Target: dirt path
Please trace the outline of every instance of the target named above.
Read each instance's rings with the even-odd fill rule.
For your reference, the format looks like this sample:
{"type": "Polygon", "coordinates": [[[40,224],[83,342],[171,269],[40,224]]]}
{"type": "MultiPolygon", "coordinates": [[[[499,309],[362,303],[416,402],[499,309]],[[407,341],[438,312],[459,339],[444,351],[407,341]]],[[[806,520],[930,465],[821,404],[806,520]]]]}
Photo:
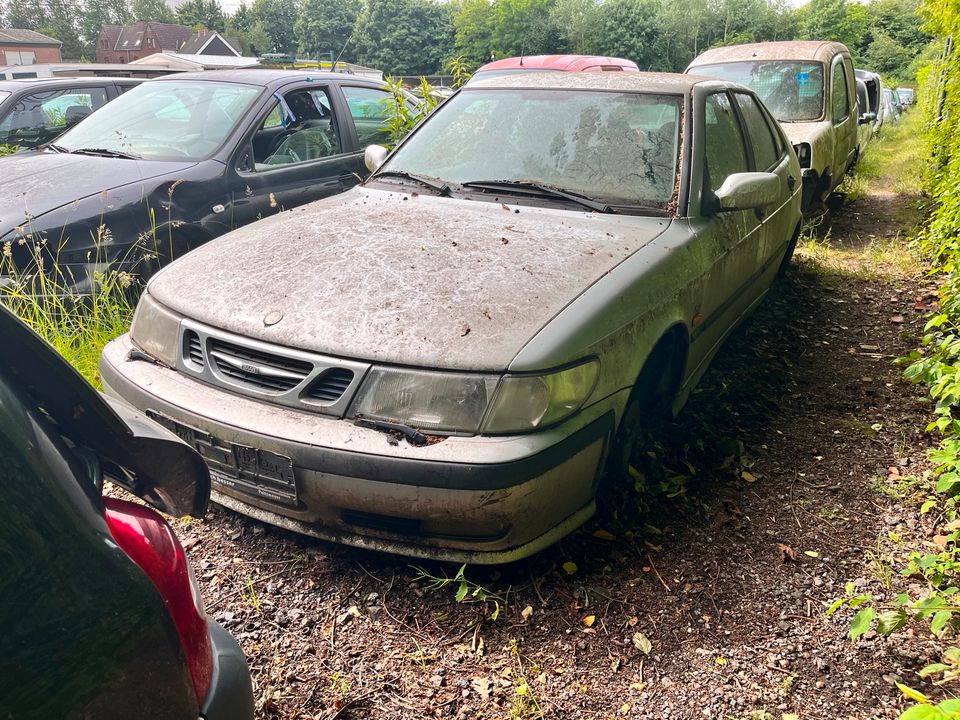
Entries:
{"type": "MultiPolygon", "coordinates": [[[[210,611],[239,638],[252,663],[263,718],[745,718],[895,718],[902,703],[888,673],[905,674],[923,664],[932,650],[919,640],[894,647],[871,635],[853,647],[846,637],[848,614],[825,618],[825,608],[850,579],[882,596],[889,570],[877,537],[908,519],[899,503],[900,478],[918,470],[929,439],[918,432],[927,411],[922,391],[903,383],[892,361],[915,346],[929,301],[926,281],[896,235],[917,220],[916,198],[894,193],[895,177],[881,177],[818,238],[804,243],[794,268],[749,323],[730,339],[677,423],[659,430],[654,470],[647,478],[683,492],[650,508],[631,487],[607,488],[597,520],[556,547],[524,563],[494,571],[470,568],[467,576],[501,598],[497,620],[494,601],[455,602],[456,584],[433,590],[408,561],[308,540],[220,510],[183,528],[210,611]]],[[[434,576],[453,576],[456,567],[426,565],[434,576]]]]}

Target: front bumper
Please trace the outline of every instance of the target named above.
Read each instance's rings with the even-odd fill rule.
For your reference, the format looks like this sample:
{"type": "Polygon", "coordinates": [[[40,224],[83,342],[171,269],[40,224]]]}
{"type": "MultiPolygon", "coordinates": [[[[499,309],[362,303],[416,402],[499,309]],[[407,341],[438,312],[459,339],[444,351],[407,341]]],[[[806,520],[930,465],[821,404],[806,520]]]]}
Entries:
{"type": "MultiPolygon", "coordinates": [[[[231,487],[213,477],[213,501],[272,524],[331,541],[410,556],[473,563],[500,564],[525,557],[553,544],[593,515],[595,489],[619,411],[626,399],[626,390],[584,410],[561,426],[529,435],[502,437],[451,437],[431,446],[415,447],[403,441],[391,446],[388,435],[339,419],[265,403],[209,386],[168,368],[127,357],[132,345],[126,335],[106,347],[100,364],[105,390],[144,411],[156,413],[212,438],[221,458],[225,447],[248,447],[291,458],[297,497],[293,503],[231,487]]],[[[210,448],[198,447],[210,459],[210,448]]]]}
{"type": "Polygon", "coordinates": [[[208,629],[211,637],[213,654],[213,675],[211,685],[201,711],[202,720],[254,720],[254,702],[251,677],[245,657],[235,638],[221,626],[212,620],[208,620],[208,629]]]}

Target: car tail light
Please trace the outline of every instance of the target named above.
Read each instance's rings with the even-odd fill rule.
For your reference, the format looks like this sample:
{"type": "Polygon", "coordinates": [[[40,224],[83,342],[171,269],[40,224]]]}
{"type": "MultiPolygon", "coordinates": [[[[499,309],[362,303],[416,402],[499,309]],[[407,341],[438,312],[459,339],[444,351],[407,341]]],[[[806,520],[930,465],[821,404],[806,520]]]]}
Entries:
{"type": "Polygon", "coordinates": [[[170,526],[158,513],[147,507],[115,498],[104,497],[105,517],[115,540],[130,558],[147,574],[162,596],[173,620],[183,648],[198,701],[201,706],[210,687],[212,676],[212,647],[205,614],[201,604],[201,597],[184,550],[170,526]]]}

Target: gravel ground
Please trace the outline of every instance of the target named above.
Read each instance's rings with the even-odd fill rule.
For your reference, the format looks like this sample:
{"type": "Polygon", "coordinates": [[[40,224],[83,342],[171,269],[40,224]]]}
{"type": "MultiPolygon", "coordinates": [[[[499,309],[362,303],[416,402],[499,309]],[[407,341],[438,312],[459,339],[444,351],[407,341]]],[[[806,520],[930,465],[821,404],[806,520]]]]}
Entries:
{"type": "Polygon", "coordinates": [[[180,526],[211,613],[240,639],[253,671],[259,716],[263,718],[755,718],[896,718],[903,704],[893,680],[909,678],[936,650],[925,638],[903,636],[896,645],[871,633],[855,645],[846,638],[849,613],[824,614],[848,580],[881,596],[886,592],[881,534],[913,520],[894,492],[898,479],[922,469],[929,438],[920,432],[929,411],[921,389],[904,384],[891,360],[913,348],[934,297],[915,271],[868,259],[868,243],[898,230],[911,201],[876,190],[840,212],[820,250],[800,258],[749,323],[729,340],[678,421],[657,429],[652,444],[638,451],[635,464],[649,468],[648,480],[684,490],[674,498],[651,501],[623,482],[606,485],[597,518],[562,543],[525,562],[499,568],[468,568],[469,590],[484,589],[457,603],[457,582],[433,588],[428,577],[453,578],[458,568],[365,552],[303,538],[220,509],[180,526]]]}

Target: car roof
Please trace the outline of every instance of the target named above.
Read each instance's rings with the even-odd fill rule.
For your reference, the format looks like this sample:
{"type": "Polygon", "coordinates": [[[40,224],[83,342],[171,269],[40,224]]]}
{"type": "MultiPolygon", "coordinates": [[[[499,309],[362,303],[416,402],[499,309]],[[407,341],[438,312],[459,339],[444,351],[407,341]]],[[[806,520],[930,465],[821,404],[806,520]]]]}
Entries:
{"type": "Polygon", "coordinates": [[[143,81],[139,78],[116,77],[84,77],[80,78],[23,78],[8,80],[0,80],[0,90],[12,92],[26,88],[31,89],[42,86],[55,88],[62,87],[86,87],[99,84],[111,84],[117,81],[122,81],[138,83],[143,81]]]}
{"type": "Polygon", "coordinates": [[[846,46],[837,42],[812,40],[810,41],[786,41],[755,43],[715,48],[706,51],[693,60],[689,67],[716,63],[758,60],[805,60],[828,61],[838,53],[850,54],[846,46]]]}
{"type": "Polygon", "coordinates": [[[544,69],[570,71],[579,71],[586,67],[606,66],[637,71],[639,67],[633,61],[614,57],[590,55],[562,54],[564,55],[549,55],[523,56],[500,59],[486,64],[477,69],[476,73],[481,73],[487,71],[505,69],[544,69]]]}
{"type": "Polygon", "coordinates": [[[632,92],[654,92],[672,94],[688,94],[695,85],[705,82],[715,83],[720,85],[741,88],[738,84],[709,77],[676,73],[630,72],[528,72],[485,78],[478,78],[462,88],[464,92],[495,88],[598,90],[616,90],[632,92]]]}
{"type": "Polygon", "coordinates": [[[310,78],[317,80],[344,82],[359,82],[369,84],[379,84],[375,81],[350,74],[308,70],[289,70],[254,68],[248,69],[236,69],[210,70],[180,73],[155,78],[150,82],[160,82],[180,80],[202,80],[243,83],[267,87],[265,86],[310,78]]]}

